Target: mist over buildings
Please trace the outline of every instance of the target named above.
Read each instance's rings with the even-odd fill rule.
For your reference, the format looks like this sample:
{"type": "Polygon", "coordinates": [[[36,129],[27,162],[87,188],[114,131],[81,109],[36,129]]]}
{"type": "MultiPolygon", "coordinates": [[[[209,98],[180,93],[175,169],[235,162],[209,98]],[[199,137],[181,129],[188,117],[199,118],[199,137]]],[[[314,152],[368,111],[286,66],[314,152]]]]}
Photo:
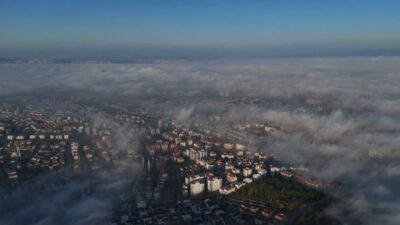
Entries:
{"type": "MultiPolygon", "coordinates": [[[[92,62],[70,63],[0,63],[0,99],[7,101],[19,101],[26,102],[35,99],[55,98],[74,103],[85,102],[111,102],[127,105],[141,105],[149,112],[170,117],[181,123],[189,123],[196,120],[206,120],[213,114],[221,117],[218,129],[225,131],[235,124],[253,121],[274,123],[282,129],[262,139],[253,139],[251,145],[262,150],[274,152],[282,161],[309,168],[315,176],[329,181],[343,183],[343,189],[339,195],[344,199],[329,209],[329,213],[342,220],[346,224],[398,224],[400,220],[400,196],[397,191],[400,187],[400,99],[400,58],[392,57],[347,58],[304,58],[276,59],[216,60],[140,63],[96,63],[92,62]]],[[[78,201],[70,202],[75,189],[85,188],[86,182],[56,188],[45,202],[41,196],[29,196],[31,207],[22,212],[17,212],[22,216],[11,220],[0,206],[6,216],[0,219],[0,224],[25,224],[24,220],[43,213],[48,216],[48,221],[41,221],[37,224],[55,224],[52,210],[59,207],[68,218],[75,219],[64,224],[84,224],[94,222],[106,215],[112,201],[105,190],[104,196],[93,198],[85,197],[78,201]],[[94,215],[81,217],[83,211],[89,208],[94,215]]],[[[106,179],[106,183],[115,183],[118,188],[123,169],[116,168],[98,179],[106,179]]],[[[7,204],[10,210],[18,208],[26,194],[22,190],[16,192],[7,204]]],[[[130,139],[121,135],[121,149],[128,145],[130,139]]],[[[127,128],[117,123],[114,128],[121,130],[120,134],[127,134],[127,128]]],[[[95,119],[103,120],[104,115],[95,115],[95,119]]],[[[100,185],[100,189],[114,188],[100,185]]]]}

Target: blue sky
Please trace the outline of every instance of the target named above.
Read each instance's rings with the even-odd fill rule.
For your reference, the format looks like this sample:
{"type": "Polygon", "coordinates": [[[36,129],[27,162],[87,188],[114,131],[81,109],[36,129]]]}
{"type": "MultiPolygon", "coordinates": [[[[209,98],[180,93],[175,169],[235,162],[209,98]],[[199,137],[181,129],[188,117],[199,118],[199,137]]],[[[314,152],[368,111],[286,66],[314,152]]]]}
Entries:
{"type": "Polygon", "coordinates": [[[141,1],[121,0],[0,0],[0,57],[60,57],[129,58],[152,57],[243,57],[356,54],[368,54],[376,52],[400,51],[400,1],[378,0],[283,0],[238,1],[234,0],[192,0],[145,0],[141,1]]]}

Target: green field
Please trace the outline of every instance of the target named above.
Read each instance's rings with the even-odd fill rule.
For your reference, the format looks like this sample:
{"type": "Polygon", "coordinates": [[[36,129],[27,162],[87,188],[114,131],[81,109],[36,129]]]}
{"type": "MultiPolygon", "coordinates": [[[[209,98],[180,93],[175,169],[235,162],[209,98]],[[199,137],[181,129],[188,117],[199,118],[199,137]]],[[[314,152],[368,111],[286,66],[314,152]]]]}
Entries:
{"type": "Polygon", "coordinates": [[[282,209],[291,210],[295,209],[300,203],[310,202],[314,200],[322,200],[325,196],[324,194],[318,191],[309,188],[299,183],[293,181],[278,177],[267,177],[254,181],[254,182],[243,187],[237,191],[228,196],[235,199],[245,200],[249,200],[267,203],[276,208],[282,209]]]}

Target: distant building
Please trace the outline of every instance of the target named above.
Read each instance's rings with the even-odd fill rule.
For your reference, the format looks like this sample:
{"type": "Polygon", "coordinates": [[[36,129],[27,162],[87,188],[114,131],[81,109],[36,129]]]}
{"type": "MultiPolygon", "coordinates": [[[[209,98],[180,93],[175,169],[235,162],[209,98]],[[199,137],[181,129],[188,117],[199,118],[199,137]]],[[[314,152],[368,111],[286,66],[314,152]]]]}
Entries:
{"type": "Polygon", "coordinates": [[[253,181],[253,179],[249,178],[245,178],[243,181],[246,183],[252,183],[253,181]]]}
{"type": "Polygon", "coordinates": [[[276,167],[272,167],[270,168],[271,174],[271,176],[275,176],[279,174],[280,172],[280,168],[276,167]]]}
{"type": "Polygon", "coordinates": [[[224,149],[228,150],[232,150],[234,148],[234,144],[230,143],[224,143],[223,148],[224,146],[224,149]]]}
{"type": "Polygon", "coordinates": [[[259,179],[261,176],[262,175],[258,173],[254,173],[256,174],[253,174],[253,179],[259,179]]]}
{"type": "Polygon", "coordinates": [[[225,166],[225,170],[230,170],[234,168],[233,164],[229,162],[226,162],[224,168],[225,166]]]}
{"type": "Polygon", "coordinates": [[[200,194],[204,192],[205,188],[205,184],[204,180],[195,180],[190,183],[190,192],[191,196],[195,196],[200,194]]]}
{"type": "Polygon", "coordinates": [[[219,193],[223,195],[227,195],[232,193],[236,191],[236,189],[234,185],[231,185],[224,187],[219,190],[219,193]]]}
{"type": "Polygon", "coordinates": [[[216,176],[207,178],[207,190],[211,192],[219,191],[219,190],[222,186],[222,179],[218,177],[214,177],[216,176]]]}
{"type": "Polygon", "coordinates": [[[192,175],[185,177],[185,184],[189,185],[191,182],[198,180],[204,180],[204,176],[203,175],[195,174],[197,175],[192,175]]]}
{"type": "Polygon", "coordinates": [[[294,174],[292,170],[286,169],[280,171],[280,175],[285,178],[289,178],[288,179],[292,178],[293,174],[294,174]]]}
{"type": "Polygon", "coordinates": [[[244,167],[243,170],[243,176],[247,177],[252,175],[252,169],[249,167],[244,167]]]}
{"type": "Polygon", "coordinates": [[[226,176],[227,181],[232,183],[237,181],[237,176],[231,173],[228,173],[226,176]]]}
{"type": "Polygon", "coordinates": [[[225,152],[221,154],[221,158],[226,159],[233,159],[234,158],[234,154],[231,152],[225,152]]]}
{"type": "Polygon", "coordinates": [[[207,153],[204,149],[200,150],[196,149],[190,149],[189,152],[189,156],[190,160],[195,161],[200,160],[206,158],[207,154],[207,153]]]}

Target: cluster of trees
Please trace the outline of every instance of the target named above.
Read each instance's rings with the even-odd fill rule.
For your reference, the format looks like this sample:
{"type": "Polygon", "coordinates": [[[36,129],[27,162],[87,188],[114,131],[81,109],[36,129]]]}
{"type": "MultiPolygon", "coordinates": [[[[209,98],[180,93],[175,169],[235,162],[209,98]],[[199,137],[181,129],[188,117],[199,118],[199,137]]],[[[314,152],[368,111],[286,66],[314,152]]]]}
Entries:
{"type": "Polygon", "coordinates": [[[305,202],[313,200],[324,197],[323,193],[317,191],[309,188],[299,183],[279,177],[268,177],[257,180],[250,184],[246,186],[231,194],[230,197],[243,200],[249,200],[267,203],[272,205],[273,207],[282,209],[293,210],[298,203],[305,202]]]}

